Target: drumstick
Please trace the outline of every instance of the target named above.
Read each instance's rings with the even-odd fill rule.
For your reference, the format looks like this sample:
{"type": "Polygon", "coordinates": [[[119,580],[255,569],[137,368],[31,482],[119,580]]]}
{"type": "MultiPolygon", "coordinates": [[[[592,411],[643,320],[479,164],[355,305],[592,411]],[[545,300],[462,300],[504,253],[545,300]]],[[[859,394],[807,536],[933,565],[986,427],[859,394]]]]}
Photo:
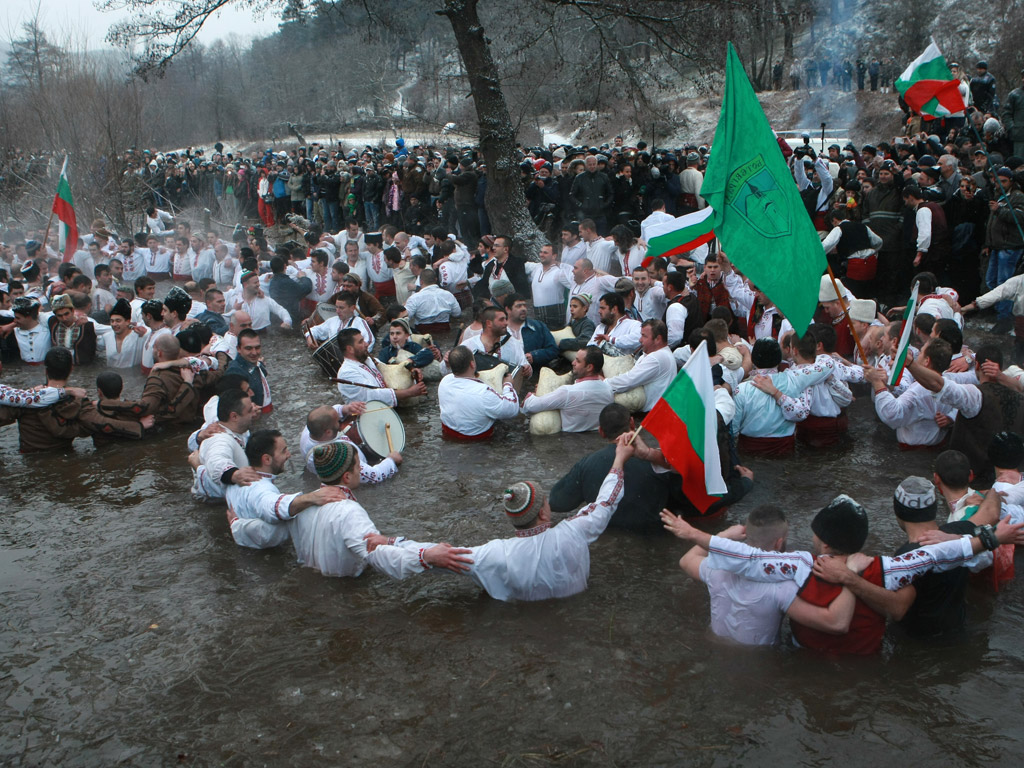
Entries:
{"type": "Polygon", "coordinates": [[[385,427],[385,433],[388,445],[389,453],[394,453],[394,448],[393,443],[391,435],[391,424],[386,422],[385,427]]]}

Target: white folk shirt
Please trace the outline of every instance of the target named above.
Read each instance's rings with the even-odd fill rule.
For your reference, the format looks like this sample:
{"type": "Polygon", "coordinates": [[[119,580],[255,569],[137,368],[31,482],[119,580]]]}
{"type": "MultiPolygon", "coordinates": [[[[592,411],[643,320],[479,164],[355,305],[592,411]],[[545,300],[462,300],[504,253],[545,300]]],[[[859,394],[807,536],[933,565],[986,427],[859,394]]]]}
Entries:
{"type": "Polygon", "coordinates": [[[119,254],[118,257],[123,263],[123,282],[128,283],[132,283],[137,279],[147,274],[146,253],[144,249],[133,249],[132,253],[127,255],[119,254]]]}
{"type": "Polygon", "coordinates": [[[232,361],[237,355],[237,348],[238,340],[236,335],[228,330],[224,336],[217,339],[211,346],[211,353],[215,355],[220,352],[224,352],[232,361]]]}
{"type": "Polygon", "coordinates": [[[192,272],[192,268],[196,255],[193,249],[189,247],[184,255],[175,251],[172,258],[173,272],[174,275],[191,276],[192,272]]]}
{"type": "Polygon", "coordinates": [[[141,366],[145,369],[151,369],[155,363],[153,346],[156,339],[164,335],[167,335],[172,333],[170,328],[164,326],[154,331],[150,329],[143,338],[143,349],[141,361],[141,366]]]}
{"type": "Polygon", "coordinates": [[[392,407],[396,407],[398,401],[394,389],[387,388],[383,378],[373,359],[368,357],[364,364],[350,358],[346,358],[339,369],[337,378],[352,383],[346,384],[339,382],[337,386],[339,391],[346,403],[357,402],[380,401],[392,407]]]}
{"type": "Polygon", "coordinates": [[[598,325],[588,345],[597,345],[601,343],[595,340],[597,336],[604,334],[608,336],[608,341],[618,349],[626,353],[632,353],[640,347],[641,322],[623,315],[613,327],[607,329],[604,323],[598,325]]]}
{"type": "Polygon", "coordinates": [[[781,621],[799,592],[799,586],[793,581],[774,583],[755,582],[723,570],[709,567],[706,558],[701,562],[699,573],[701,579],[707,586],[710,597],[711,629],[717,635],[748,645],[773,645],[779,643],[781,621]]]}
{"type": "Polygon", "coordinates": [[[665,320],[667,328],[668,343],[669,347],[675,347],[685,342],[684,341],[685,326],[688,315],[688,310],[681,303],[675,302],[669,302],[666,309],[665,320]]]}
{"type": "Polygon", "coordinates": [[[781,315],[781,312],[774,306],[765,309],[761,317],[755,325],[754,332],[754,340],[764,338],[775,338],[778,340],[784,338],[787,333],[793,330],[791,323],[783,317],[779,332],[777,336],[773,336],[773,319],[775,315],[781,315]]]}
{"type": "Polygon", "coordinates": [[[288,312],[274,300],[267,296],[262,297],[258,296],[250,300],[243,296],[238,297],[241,302],[241,311],[248,313],[252,321],[252,329],[259,331],[265,329],[271,325],[271,316],[275,317],[282,323],[291,325],[291,318],[288,312]]]}
{"type": "Polygon", "coordinates": [[[0,405],[21,408],[44,408],[60,402],[66,395],[65,389],[47,386],[37,390],[27,390],[19,389],[0,384],[0,405]]]}
{"type": "Polygon", "coordinates": [[[362,506],[352,497],[348,499],[308,509],[288,523],[299,563],[330,577],[359,577],[367,564],[398,580],[425,571],[420,555],[423,546],[399,537],[394,543],[376,547],[373,552],[367,552],[365,536],[379,532],[362,506]]]}
{"type": "Polygon", "coordinates": [[[147,273],[167,274],[170,271],[171,259],[172,254],[168,249],[159,248],[154,251],[150,249],[146,249],[145,261],[147,273]]]}
{"type": "Polygon", "coordinates": [[[15,338],[19,348],[20,355],[22,362],[35,364],[42,363],[51,346],[51,338],[48,325],[49,313],[40,312],[38,325],[32,329],[26,330],[16,327],[14,329],[15,338]]]}
{"type": "MultiPolygon", "coordinates": [[[[361,481],[365,484],[376,484],[397,474],[398,468],[393,459],[385,458],[376,465],[370,465],[360,446],[344,435],[340,434],[332,440],[322,441],[313,440],[310,436],[308,428],[304,427],[300,437],[300,449],[305,459],[305,466],[311,473],[316,474],[313,458],[313,452],[316,447],[334,442],[343,442],[356,448],[359,456],[361,481]]],[[[343,417],[343,405],[336,404],[333,409],[338,413],[339,417],[343,417]]]]}
{"type": "Polygon", "coordinates": [[[730,308],[735,316],[744,320],[749,317],[750,312],[755,300],[754,294],[745,280],[732,270],[727,274],[723,275],[723,280],[730,297],[730,308]]]}
{"type": "Polygon", "coordinates": [[[349,274],[353,274],[359,277],[364,290],[369,285],[370,279],[367,263],[368,265],[369,254],[365,253],[361,253],[354,264],[346,260],[345,262],[349,269],[349,274]]]}
{"type": "Polygon", "coordinates": [[[560,258],[562,264],[571,267],[581,258],[585,258],[587,254],[587,243],[581,240],[577,244],[570,246],[564,246],[560,258]]]}
{"type": "Polygon", "coordinates": [[[571,289],[573,283],[571,275],[571,269],[559,264],[555,264],[545,268],[537,262],[526,262],[526,270],[531,280],[533,303],[535,307],[561,305],[565,300],[567,290],[571,289]]]}
{"type": "Polygon", "coordinates": [[[579,380],[572,384],[562,386],[550,393],[542,396],[530,395],[523,401],[522,412],[527,416],[546,411],[556,410],[560,412],[562,432],[578,432],[597,431],[599,424],[599,416],[604,407],[614,402],[614,395],[610,386],[603,378],[592,377],[579,380]]]}
{"type": "MultiPolygon", "coordinates": [[[[792,580],[801,588],[813,571],[814,559],[810,552],[800,551],[783,553],[762,551],[742,542],[711,536],[707,567],[728,571],[753,581],[766,582],[780,582],[792,580]]],[[[970,568],[981,558],[985,558],[989,553],[974,554],[969,536],[963,536],[956,539],[918,548],[897,557],[880,556],[885,589],[895,591],[913,582],[917,577],[929,571],[942,572],[963,566],[970,568]]]]}
{"type": "Polygon", "coordinates": [[[653,227],[670,221],[674,221],[675,217],[663,211],[654,211],[641,222],[641,239],[648,243],[650,242],[649,230],[653,227]]]}
{"type": "MultiPolygon", "coordinates": [[[[259,542],[258,548],[265,548],[277,545],[288,539],[288,528],[284,523],[291,518],[289,512],[290,503],[301,494],[282,494],[274,483],[274,476],[261,472],[261,479],[247,486],[231,485],[226,490],[225,498],[228,506],[241,520],[257,520],[270,526],[268,532],[259,542]]],[[[232,534],[238,544],[244,546],[253,546],[253,542],[235,537],[235,525],[232,525],[232,534]]]]}
{"type": "Polygon", "coordinates": [[[132,368],[141,365],[146,336],[140,336],[130,329],[124,339],[119,342],[114,338],[106,349],[106,362],[109,367],[118,368],[132,368]]]}
{"type": "Polygon", "coordinates": [[[318,302],[325,302],[339,290],[333,278],[330,270],[322,274],[318,274],[310,270],[306,275],[311,280],[312,286],[311,290],[307,296],[311,300],[318,302]]]}
{"type": "Polygon", "coordinates": [[[442,423],[452,430],[466,436],[480,435],[491,429],[497,419],[512,419],[519,413],[519,399],[510,381],[504,384],[500,394],[478,379],[457,377],[453,374],[448,374],[441,380],[437,391],[442,423]]]}
{"type": "Polygon", "coordinates": [[[941,413],[951,418],[956,418],[956,409],[938,404],[938,393],[932,393],[915,380],[900,396],[895,396],[887,390],[880,391],[875,397],[874,406],[879,419],[887,426],[896,430],[897,439],[901,444],[928,446],[940,444],[949,432],[949,428],[940,428],[935,421],[935,413],[941,413]]]}
{"type": "Polygon", "coordinates": [[[415,325],[419,323],[441,323],[448,322],[451,317],[460,317],[462,312],[461,306],[452,293],[437,285],[428,285],[408,297],[405,304],[411,325],[415,325]]]}
{"type": "MultiPolygon", "coordinates": [[[[615,241],[598,238],[587,243],[586,257],[590,260],[595,270],[605,272],[609,272],[613,263],[618,265],[619,271],[621,271],[622,264],[615,241]]],[[[597,297],[594,298],[596,303],[597,297]]]]}
{"type": "Polygon", "coordinates": [[[367,344],[368,352],[372,352],[375,341],[375,337],[367,321],[356,313],[343,324],[340,317],[336,315],[309,330],[315,340],[322,343],[330,339],[334,339],[339,331],[357,327],[367,344]]]}
{"type": "Polygon", "coordinates": [[[668,302],[661,283],[655,282],[650,285],[647,291],[642,294],[638,291],[635,292],[634,307],[644,321],[654,319],[660,320],[665,314],[668,302]]]}
{"type": "MultiPolygon", "coordinates": [[[[843,380],[837,375],[838,371],[838,366],[837,371],[824,380],[810,387],[809,392],[810,415],[821,417],[836,417],[840,415],[841,409],[850,405],[853,400],[852,392],[843,380]]],[[[822,355],[818,358],[826,358],[836,366],[835,362],[829,355],[822,355]]],[[[804,364],[793,365],[794,370],[808,367],[804,364]]]]}
{"type": "Polygon", "coordinates": [[[370,255],[367,261],[367,272],[371,281],[375,283],[382,282],[386,282],[393,279],[393,274],[392,270],[388,265],[382,251],[370,255]]]}
{"type": "Polygon", "coordinates": [[[192,492],[193,498],[202,501],[209,501],[225,498],[226,488],[221,479],[224,473],[233,468],[237,469],[248,466],[245,450],[248,434],[239,434],[232,431],[224,424],[224,430],[208,437],[200,444],[199,451],[201,465],[194,473],[192,492]]]}
{"type": "Polygon", "coordinates": [[[576,515],[553,526],[541,525],[531,529],[517,531],[514,538],[492,540],[481,546],[470,548],[473,561],[467,575],[492,597],[504,601],[517,600],[530,601],[567,597],[584,591],[587,586],[590,564],[589,547],[604,531],[622,496],[624,478],[621,470],[612,469],[602,483],[596,501],[580,509],[576,515]]]}
{"type": "Polygon", "coordinates": [[[632,369],[607,381],[614,393],[624,392],[643,385],[645,394],[644,411],[651,410],[674,379],[677,373],[676,364],[671,350],[666,346],[651,353],[641,355],[632,369]]]}
{"type": "MultiPolygon", "coordinates": [[[[508,339],[503,343],[499,349],[498,357],[504,362],[512,366],[525,365],[526,361],[524,349],[521,341],[511,334],[508,339]]],[[[466,347],[473,352],[491,355],[490,351],[486,350],[482,341],[482,336],[478,335],[469,339],[463,338],[462,345],[466,347]]]]}

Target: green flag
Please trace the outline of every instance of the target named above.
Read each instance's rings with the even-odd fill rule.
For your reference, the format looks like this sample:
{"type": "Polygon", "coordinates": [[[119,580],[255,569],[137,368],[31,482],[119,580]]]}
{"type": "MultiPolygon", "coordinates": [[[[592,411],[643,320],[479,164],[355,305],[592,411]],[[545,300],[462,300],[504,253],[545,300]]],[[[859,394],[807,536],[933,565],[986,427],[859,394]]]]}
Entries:
{"type": "Polygon", "coordinates": [[[820,240],[802,202],[795,182],[733,46],[729,42],[724,99],[707,169],[700,194],[715,211],[713,228],[727,256],[781,311],[799,334],[803,334],[810,323],[817,305],[820,279],[827,265],[820,240]]]}

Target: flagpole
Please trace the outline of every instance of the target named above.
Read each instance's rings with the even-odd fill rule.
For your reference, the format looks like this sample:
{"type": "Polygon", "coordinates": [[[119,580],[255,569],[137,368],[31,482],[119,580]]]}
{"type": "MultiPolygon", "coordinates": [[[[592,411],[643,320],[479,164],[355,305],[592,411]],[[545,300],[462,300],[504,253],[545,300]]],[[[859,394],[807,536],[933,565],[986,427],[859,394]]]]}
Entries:
{"type": "Polygon", "coordinates": [[[852,323],[845,300],[839,288],[831,266],[827,265],[827,271],[839,301],[859,353],[863,364],[867,364],[868,360],[861,343],[861,341],[852,323]]]}
{"type": "Polygon", "coordinates": [[[47,226],[42,243],[44,251],[48,246],[48,238],[52,223],[54,213],[51,209],[50,215],[47,226]]]}
{"type": "Polygon", "coordinates": [[[638,436],[643,429],[643,424],[641,423],[636,429],[633,434],[633,435],[627,444],[629,446],[631,446],[638,436]]]}

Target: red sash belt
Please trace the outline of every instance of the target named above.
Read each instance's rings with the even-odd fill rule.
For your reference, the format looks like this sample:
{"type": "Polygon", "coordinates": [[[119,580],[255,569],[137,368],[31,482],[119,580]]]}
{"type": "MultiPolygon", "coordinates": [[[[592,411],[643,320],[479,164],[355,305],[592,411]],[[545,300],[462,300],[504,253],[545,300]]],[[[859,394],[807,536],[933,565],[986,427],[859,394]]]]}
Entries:
{"type": "Polygon", "coordinates": [[[393,297],[396,296],[396,288],[395,281],[393,279],[383,282],[374,282],[373,284],[375,296],[379,298],[383,296],[393,297]]]}
{"type": "Polygon", "coordinates": [[[824,417],[809,415],[804,421],[797,423],[796,433],[800,440],[816,448],[822,448],[837,444],[848,431],[848,418],[845,412],[841,412],[838,417],[824,417]]]}
{"type": "Polygon", "coordinates": [[[795,435],[783,437],[753,437],[741,434],[738,439],[737,446],[739,450],[744,453],[758,455],[766,457],[780,457],[792,454],[795,450],[795,435]]]}
{"type": "Polygon", "coordinates": [[[273,410],[273,404],[271,403],[261,408],[261,413],[265,415],[270,414],[273,410]]]}
{"type": "Polygon", "coordinates": [[[494,430],[493,424],[489,429],[482,433],[477,435],[466,435],[452,429],[442,422],[442,434],[444,438],[458,441],[469,442],[474,442],[488,440],[493,436],[494,430]]]}
{"type": "Polygon", "coordinates": [[[944,448],[947,444],[949,439],[947,435],[940,443],[932,445],[915,445],[899,442],[898,446],[901,451],[930,450],[938,450],[944,448]]]}
{"type": "Polygon", "coordinates": [[[437,322],[435,323],[421,323],[416,326],[416,331],[420,334],[443,333],[450,331],[451,327],[449,322],[437,322]]]}
{"type": "Polygon", "coordinates": [[[175,281],[185,282],[193,280],[191,275],[187,275],[175,273],[172,276],[175,281]]]}

